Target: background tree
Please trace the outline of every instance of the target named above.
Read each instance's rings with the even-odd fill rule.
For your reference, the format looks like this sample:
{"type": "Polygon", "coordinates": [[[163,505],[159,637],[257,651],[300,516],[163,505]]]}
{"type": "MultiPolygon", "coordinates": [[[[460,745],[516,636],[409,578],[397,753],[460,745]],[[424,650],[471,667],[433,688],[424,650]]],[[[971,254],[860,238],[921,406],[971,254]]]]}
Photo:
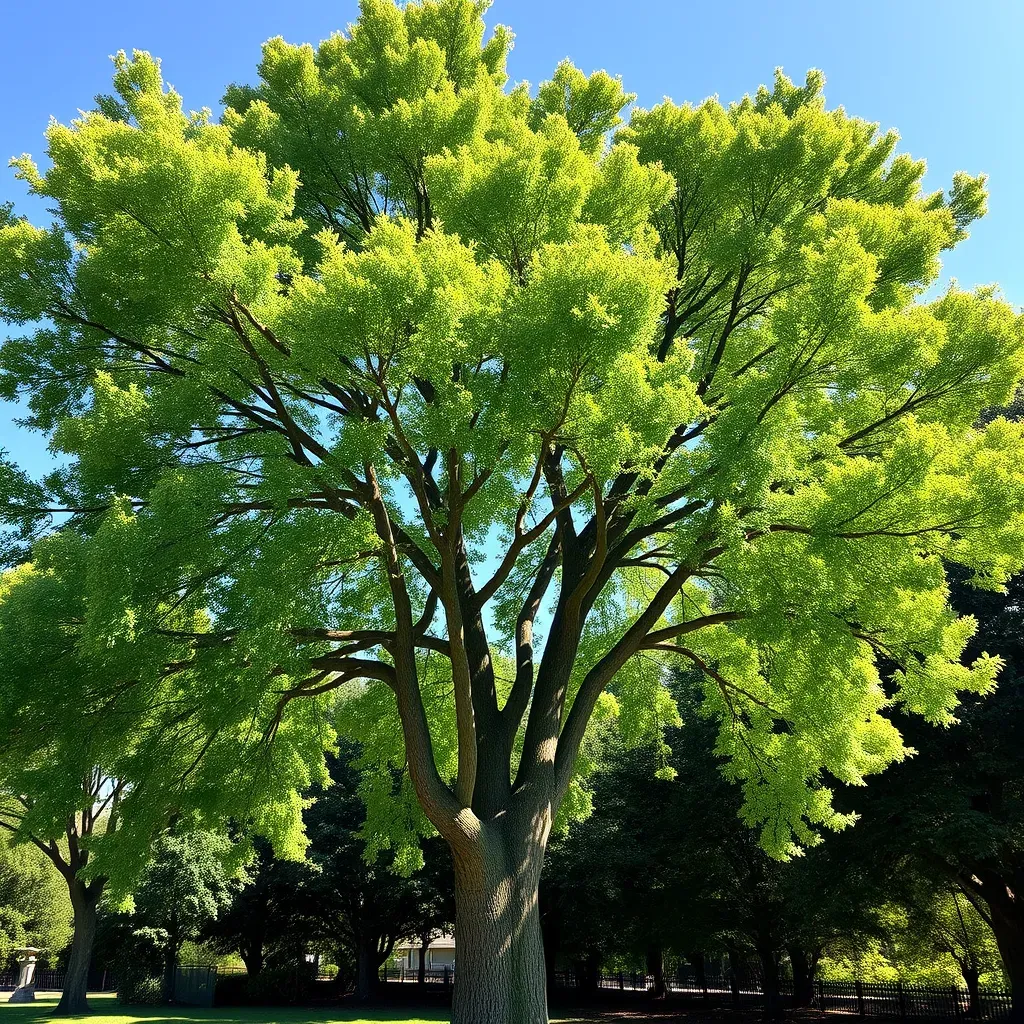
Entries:
{"type": "Polygon", "coordinates": [[[922,195],[923,164],[895,154],[896,135],[824,106],[818,72],[798,87],[783,76],[739,103],[640,109],[608,144],[630,99],[617,80],[562,64],[536,94],[506,87],[507,30],[484,41],[484,0],[364,1],[358,23],[314,48],[267,43],[257,86],[230,88],[223,122],[185,113],[149,54],[116,57],[117,106],[49,129],[46,174],[24,157],[17,171],[56,211],[51,230],[13,221],[0,231],[0,312],[28,330],[0,354],[6,396],[31,395],[31,418],[71,465],[39,493],[12,486],[8,514],[23,534],[88,535],[97,571],[82,581],[89,636],[115,644],[101,686],[114,710],[143,666],[147,680],[187,665],[191,728],[213,737],[248,713],[269,743],[311,736],[303,752],[317,765],[325,730],[316,699],[353,679],[387,698],[422,811],[454,850],[460,963],[455,1022],[547,1020],[536,891],[547,842],[598,700],[617,673],[634,679],[626,714],[646,714],[651,660],[683,661],[705,674],[705,709],[722,720],[718,749],[745,790],[744,818],[778,857],[849,821],[832,808],[823,773],[852,784],[905,753],[888,713],[894,703],[936,722],[950,719],[960,690],[990,690],[997,663],[959,664],[972,625],[949,611],[943,561],[994,587],[1022,565],[1023,431],[1001,419],[975,428],[979,410],[1006,401],[1024,372],[1021,319],[991,291],[923,300],[946,250],[984,208],[983,181],[957,174],[949,194],[922,195]],[[437,754],[427,706],[435,677],[446,674],[455,766],[437,754]],[[504,645],[516,663],[508,688],[497,679],[495,651],[504,645]],[[874,662],[883,655],[901,666],[888,696],[874,662]]]}
{"type": "Polygon", "coordinates": [[[7,969],[13,948],[19,945],[29,945],[42,949],[44,960],[52,963],[70,942],[72,931],[72,910],[65,883],[55,871],[49,858],[30,844],[13,845],[8,834],[0,832],[0,970],[7,969]]]}
{"type": "Polygon", "coordinates": [[[1024,718],[1024,690],[1021,683],[1024,577],[1017,575],[1010,580],[1003,593],[978,591],[958,582],[952,596],[959,611],[976,616],[979,630],[965,653],[966,658],[983,649],[1006,660],[997,691],[985,700],[967,699],[957,713],[959,724],[948,730],[918,730],[910,720],[903,725],[918,754],[892,770],[885,787],[864,801],[862,827],[865,842],[875,847],[877,856],[905,865],[906,872],[931,874],[935,890],[954,883],[992,929],[999,948],[1006,976],[1014,995],[1014,1020],[1021,1019],[1020,994],[1024,987],[1024,923],[1017,896],[1024,885],[1024,771],[1022,722],[1024,718]]]}
{"type": "Polygon", "coordinates": [[[427,922],[434,928],[434,909],[445,902],[443,894],[435,891],[430,883],[433,877],[445,884],[443,869],[420,875],[409,876],[396,870],[395,858],[383,851],[379,856],[369,855],[363,829],[367,814],[359,793],[360,776],[356,766],[356,749],[349,743],[330,762],[331,784],[316,793],[315,799],[305,814],[310,843],[309,858],[315,870],[307,876],[300,900],[311,909],[311,940],[341,948],[356,966],[356,995],[361,1000],[370,1000],[376,992],[379,970],[391,956],[398,940],[419,935],[427,922]]]}
{"type": "Polygon", "coordinates": [[[255,861],[246,867],[247,881],[232,893],[228,904],[220,908],[216,916],[204,925],[201,937],[223,953],[238,953],[250,978],[258,976],[266,965],[279,966],[294,963],[298,955],[305,953],[310,911],[303,897],[310,875],[309,862],[277,859],[267,841],[257,840],[255,844],[255,861]]]}
{"type": "Polygon", "coordinates": [[[235,877],[237,865],[231,866],[233,845],[227,837],[210,832],[187,831],[179,834],[171,833],[160,837],[155,844],[154,856],[140,882],[135,895],[135,915],[140,925],[161,931],[163,962],[162,992],[165,1002],[174,1001],[175,977],[181,947],[185,942],[199,937],[204,926],[218,916],[240,886],[235,877]]]}
{"type": "MultiPolygon", "coordinates": [[[[192,689],[187,661],[147,671],[129,619],[111,632],[94,620],[99,607],[88,602],[86,579],[101,570],[105,556],[96,539],[68,529],[35,545],[35,560],[5,573],[0,581],[0,649],[6,669],[0,684],[0,830],[43,851],[64,878],[74,910],[74,936],[58,1013],[82,1013],[101,897],[111,889],[115,904],[132,890],[149,858],[151,844],[173,818],[219,823],[231,816],[245,831],[265,831],[282,852],[298,856],[304,848],[298,791],[309,787],[318,769],[316,753],[324,741],[313,728],[280,738],[273,757],[265,758],[259,733],[252,737],[259,710],[230,703],[230,694],[221,693],[215,727],[208,731],[196,715],[210,696],[192,689]]],[[[164,610],[163,630],[196,623],[176,619],[172,601],[164,610]]],[[[310,702],[311,722],[320,714],[310,702]]]]}

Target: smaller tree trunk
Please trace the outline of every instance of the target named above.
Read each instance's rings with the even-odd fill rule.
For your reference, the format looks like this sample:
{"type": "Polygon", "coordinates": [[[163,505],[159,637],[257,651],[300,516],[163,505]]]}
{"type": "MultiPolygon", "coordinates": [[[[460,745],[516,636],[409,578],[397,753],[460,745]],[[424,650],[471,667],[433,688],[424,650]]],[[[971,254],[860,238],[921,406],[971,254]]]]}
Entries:
{"type": "Polygon", "coordinates": [[[65,977],[65,982],[61,997],[55,1012],[59,1015],[78,1015],[88,1011],[87,997],[88,980],[97,928],[97,907],[103,886],[94,881],[88,885],[77,878],[68,882],[74,917],[74,928],[71,950],[65,977]]]}
{"type": "Polygon", "coordinates": [[[427,950],[430,940],[430,933],[424,933],[420,938],[420,943],[418,963],[417,983],[420,987],[424,987],[426,983],[426,966],[427,950]]]}
{"type": "Polygon", "coordinates": [[[177,929],[172,921],[172,926],[169,930],[169,937],[164,957],[164,967],[162,985],[162,998],[165,1003],[172,1003],[175,997],[176,981],[176,974],[178,963],[178,958],[181,941],[177,933],[177,929]]]}
{"type": "Polygon", "coordinates": [[[980,1018],[982,1014],[981,1009],[979,977],[979,970],[969,965],[961,965],[961,972],[967,988],[969,1000],[968,1013],[970,1017],[980,1018]]]}

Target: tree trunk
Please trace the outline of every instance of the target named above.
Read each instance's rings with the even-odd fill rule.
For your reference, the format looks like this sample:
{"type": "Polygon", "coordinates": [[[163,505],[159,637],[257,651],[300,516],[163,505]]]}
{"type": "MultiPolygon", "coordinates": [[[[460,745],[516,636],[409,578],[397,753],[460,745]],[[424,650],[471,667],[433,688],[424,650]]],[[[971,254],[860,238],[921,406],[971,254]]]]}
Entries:
{"type": "Polygon", "coordinates": [[[981,1018],[981,1009],[979,980],[979,972],[975,967],[961,965],[961,970],[968,992],[969,1000],[968,1013],[970,1017],[981,1018]]]}
{"type": "Polygon", "coordinates": [[[702,989],[706,988],[707,979],[705,954],[702,952],[689,952],[686,958],[690,965],[693,971],[696,986],[702,989]]]}
{"type": "Polygon", "coordinates": [[[379,964],[376,943],[364,943],[360,945],[357,956],[357,972],[356,991],[357,999],[363,1003],[372,1000],[377,990],[379,964]]]}
{"type": "Polygon", "coordinates": [[[992,928],[999,950],[1012,995],[1012,1001],[1009,1024],[1024,1024],[1024,909],[1003,880],[1001,887],[996,880],[986,886],[985,899],[990,911],[992,928]]]}
{"type": "Polygon", "coordinates": [[[165,949],[162,988],[162,998],[165,1003],[173,1003],[175,995],[175,986],[178,952],[178,945],[173,934],[165,949]]]}
{"type": "Polygon", "coordinates": [[[68,882],[74,917],[73,939],[61,997],[55,1012],[59,1015],[77,1015],[87,1013],[87,990],[89,973],[97,928],[97,907],[103,886],[95,883],[88,885],[76,878],[68,882]]]}
{"type": "Polygon", "coordinates": [[[814,969],[810,958],[804,948],[796,944],[791,944],[787,947],[793,974],[793,1007],[806,1008],[812,1005],[814,998],[814,969]]]}
{"type": "Polygon", "coordinates": [[[418,965],[417,978],[417,984],[421,987],[425,986],[426,982],[426,965],[427,949],[430,939],[430,934],[426,933],[420,937],[420,944],[418,965]]]}
{"type": "Polygon", "coordinates": [[[663,948],[659,945],[650,945],[647,950],[646,959],[647,973],[652,979],[652,995],[656,998],[663,998],[666,994],[666,988],[664,976],[664,959],[663,948]]]}
{"type": "Polygon", "coordinates": [[[244,950],[239,950],[239,954],[246,968],[247,976],[252,977],[259,975],[263,968],[264,962],[264,955],[262,946],[256,946],[254,945],[244,950]]]}
{"type": "Polygon", "coordinates": [[[759,944],[757,951],[762,966],[762,985],[764,1001],[764,1016],[766,1020],[781,1020],[784,1016],[780,992],[778,952],[770,946],[763,946],[759,944]]]}
{"type": "Polygon", "coordinates": [[[544,953],[538,907],[538,885],[547,828],[543,828],[541,837],[510,841],[507,826],[485,823],[479,840],[470,847],[454,850],[456,919],[456,971],[452,1012],[452,1024],[548,1024],[544,953]]]}

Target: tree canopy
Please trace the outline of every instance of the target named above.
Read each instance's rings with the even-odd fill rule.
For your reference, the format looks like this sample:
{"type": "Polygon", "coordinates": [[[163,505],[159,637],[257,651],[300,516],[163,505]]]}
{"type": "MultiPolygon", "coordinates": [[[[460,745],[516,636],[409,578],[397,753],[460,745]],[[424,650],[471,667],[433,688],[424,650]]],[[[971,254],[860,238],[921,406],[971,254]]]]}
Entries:
{"type": "MultiPolygon", "coordinates": [[[[572,782],[589,720],[611,690],[627,732],[665,721],[664,663],[683,662],[704,674],[704,711],[721,722],[718,745],[766,850],[783,858],[851,819],[833,808],[826,777],[857,785],[907,752],[888,712],[895,704],[938,724],[952,722],[960,692],[991,689],[999,660],[959,661],[974,624],[950,610],[944,565],[961,565],[974,585],[997,588],[1024,563],[1024,427],[1001,418],[977,426],[979,411],[1007,401],[1024,374],[1024,320],[992,289],[927,296],[947,251],[985,209],[984,179],[957,173],[947,192],[923,193],[924,164],[896,151],[897,135],[825,104],[818,71],[799,86],[783,76],[736,103],[662,104],[621,117],[633,98],[616,78],[563,64],[535,91],[507,82],[508,30],[484,31],[486,0],[362,1],[358,22],[315,47],[267,42],[256,85],[229,87],[223,116],[186,111],[149,53],[116,56],[113,95],[69,125],[50,125],[46,170],[24,156],[16,171],[55,211],[50,228],[8,216],[0,234],[0,314],[25,330],[0,349],[0,391],[24,399],[67,467],[38,482],[6,469],[7,515],[33,562],[9,578],[6,600],[83,668],[82,721],[128,709],[135,720],[200,736],[198,764],[251,739],[270,765],[251,804],[255,823],[285,835],[301,809],[286,793],[332,742],[324,695],[347,684],[380,709],[381,735],[401,729],[411,789],[426,817],[456,849],[456,881],[467,895],[479,883],[522,905],[533,947],[540,938],[531,904],[550,827],[572,782]],[[42,595],[54,589],[79,609],[58,617],[42,595]],[[887,692],[877,668],[881,658],[899,666],[887,692]],[[517,865],[511,889],[496,880],[497,863],[517,865]]],[[[471,944],[494,977],[533,961],[496,932],[471,944]]],[[[17,687],[60,686],[40,659],[18,670],[17,687]]],[[[546,1015],[535,978],[525,1020],[546,1015]]]]}

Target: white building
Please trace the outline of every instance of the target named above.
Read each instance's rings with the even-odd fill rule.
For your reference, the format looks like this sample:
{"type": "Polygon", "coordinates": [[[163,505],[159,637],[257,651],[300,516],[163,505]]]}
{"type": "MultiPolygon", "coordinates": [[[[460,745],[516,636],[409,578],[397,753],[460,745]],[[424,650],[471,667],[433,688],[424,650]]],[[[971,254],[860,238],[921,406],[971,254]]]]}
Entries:
{"type": "MultiPolygon", "coordinates": [[[[443,934],[430,942],[426,949],[426,971],[441,972],[446,967],[451,971],[455,965],[455,941],[453,935],[443,934]]],[[[398,942],[395,947],[395,957],[398,965],[404,968],[406,972],[417,972],[419,965],[420,942],[414,938],[398,942]]]]}

